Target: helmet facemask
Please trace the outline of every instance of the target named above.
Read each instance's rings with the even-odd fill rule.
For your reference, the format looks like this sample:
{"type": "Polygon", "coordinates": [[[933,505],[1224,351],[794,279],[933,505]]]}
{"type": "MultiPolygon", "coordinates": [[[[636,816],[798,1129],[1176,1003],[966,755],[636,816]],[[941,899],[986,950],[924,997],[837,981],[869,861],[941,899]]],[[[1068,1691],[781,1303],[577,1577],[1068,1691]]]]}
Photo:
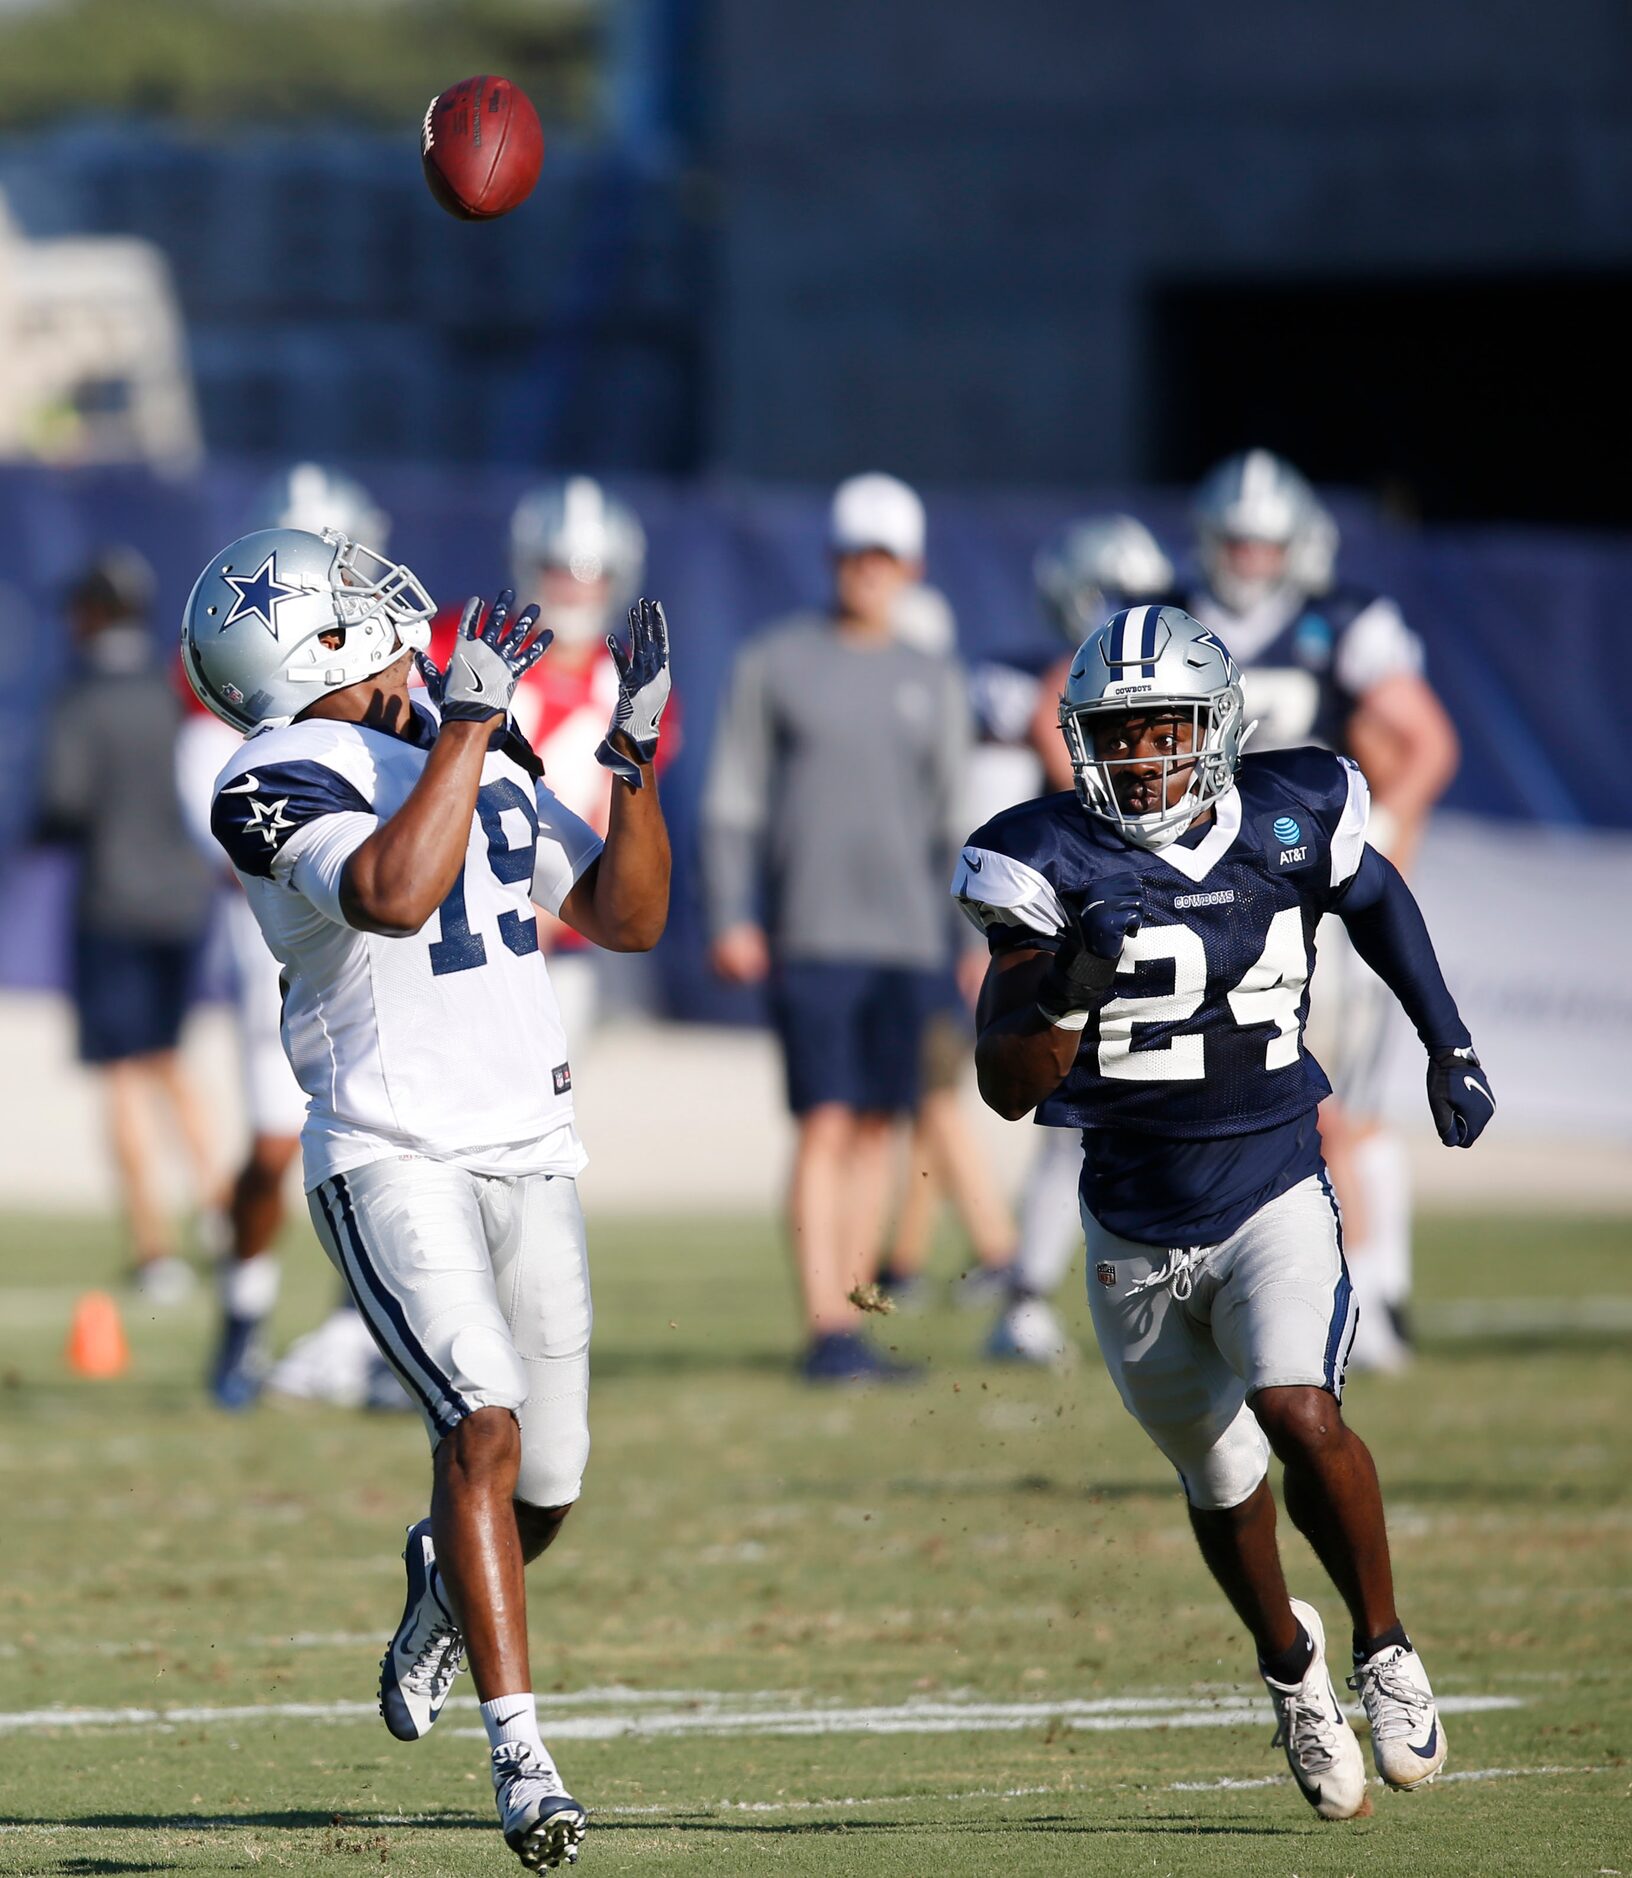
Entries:
{"type": "Polygon", "coordinates": [[[1168,846],[1232,787],[1243,706],[1239,687],[1231,684],[1203,698],[1114,698],[1073,705],[1062,702],[1058,719],[1071,760],[1077,796],[1086,813],[1107,824],[1130,843],[1153,851],[1168,846]],[[1095,753],[1094,724],[1130,716],[1148,719],[1172,718],[1191,725],[1191,749],[1162,755],[1101,758],[1095,753]],[[1144,778],[1154,766],[1160,766],[1155,782],[1161,807],[1137,814],[1123,808],[1117,787],[1118,776],[1138,770],[1144,778]],[[1182,774],[1188,778],[1179,799],[1169,803],[1172,781],[1182,774]]]}

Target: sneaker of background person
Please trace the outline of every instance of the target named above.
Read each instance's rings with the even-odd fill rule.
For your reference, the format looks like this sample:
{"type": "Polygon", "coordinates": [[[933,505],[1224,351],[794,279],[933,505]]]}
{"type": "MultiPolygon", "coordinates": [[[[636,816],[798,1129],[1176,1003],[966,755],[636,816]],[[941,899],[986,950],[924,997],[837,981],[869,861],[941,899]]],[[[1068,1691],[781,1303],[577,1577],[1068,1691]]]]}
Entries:
{"type": "Polygon", "coordinates": [[[1014,1299],[996,1320],[985,1344],[985,1355],[992,1360],[1019,1362],[1050,1368],[1066,1368],[1076,1360],[1077,1350],[1053,1308],[1045,1300],[1034,1297],[1020,1297],[1014,1299]]]}
{"type": "Polygon", "coordinates": [[[164,1308],[173,1307],[183,1302],[196,1289],[197,1279],[192,1266],[176,1255],[165,1255],[139,1263],[129,1277],[131,1285],[147,1303],[164,1308]]]}
{"type": "Polygon", "coordinates": [[[832,1332],[816,1337],[809,1346],[801,1363],[801,1373],[806,1381],[817,1383],[901,1382],[915,1379],[920,1373],[920,1367],[880,1352],[863,1337],[855,1332],[832,1332]]]}
{"type": "Polygon", "coordinates": [[[273,1367],[264,1386],[269,1394],[351,1408],[367,1406],[372,1372],[381,1359],[361,1315],[349,1305],[335,1311],[314,1330],[297,1339],[273,1367]]]}

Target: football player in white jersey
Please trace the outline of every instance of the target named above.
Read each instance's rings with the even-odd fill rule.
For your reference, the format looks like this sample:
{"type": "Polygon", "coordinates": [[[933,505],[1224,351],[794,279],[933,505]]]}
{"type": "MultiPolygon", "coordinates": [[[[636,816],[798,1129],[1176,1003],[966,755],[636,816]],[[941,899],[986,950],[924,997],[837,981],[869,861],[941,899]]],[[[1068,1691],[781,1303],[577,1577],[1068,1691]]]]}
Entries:
{"type": "Polygon", "coordinates": [[[313,1224],[383,1352],[422,1411],[435,1450],[430,1514],[408,1530],[406,1609],[381,1666],[381,1714],[398,1739],[427,1733],[468,1653],[491,1749],[492,1774],[504,1837],[529,1868],[573,1861],[587,1821],[540,1739],[528,1655],[523,1567],[550,1544],[579,1493],[586,1456],[590,1288],[575,1177],[585,1160],[573,1123],[572,1074],[538,937],[535,900],[599,946],[644,951],[659,938],[668,912],[669,846],[652,770],[669,683],[667,630],[660,607],[639,601],[601,760],[619,778],[604,842],[556,800],[508,715],[514,687],[549,644],[530,608],[511,619],[509,592],[487,609],[471,600],[445,672],[422,658],[433,603],[412,572],[339,533],[277,529],[248,534],[213,558],[198,578],[183,621],[183,665],[203,702],[249,736],[218,777],[212,823],[284,974],[284,1045],[309,1102],[302,1144],[313,1224]],[[411,699],[407,675],[417,654],[430,703],[411,699]]]}
{"type": "MultiPolygon", "coordinates": [[[[1317,742],[1357,760],[1373,791],[1370,842],[1407,873],[1429,811],[1455,775],[1459,751],[1454,728],[1424,675],[1422,646],[1391,598],[1336,577],[1336,524],[1295,467],[1268,451],[1254,448],[1222,462],[1204,479],[1195,496],[1194,517],[1204,585],[1182,600],[1192,615],[1219,634],[1243,670],[1247,720],[1256,724],[1251,748],[1264,752],[1317,742]]],[[[1398,1369],[1409,1354],[1403,1336],[1411,1273],[1409,1189],[1403,1142],[1381,1119],[1382,1065],[1393,1017],[1379,979],[1357,958],[1344,929],[1335,923],[1322,935],[1322,970],[1309,1021],[1313,1045],[1334,1086],[1321,1114],[1325,1154],[1343,1206],[1355,1287],[1363,1307],[1352,1363],[1362,1369],[1398,1369]]]]}

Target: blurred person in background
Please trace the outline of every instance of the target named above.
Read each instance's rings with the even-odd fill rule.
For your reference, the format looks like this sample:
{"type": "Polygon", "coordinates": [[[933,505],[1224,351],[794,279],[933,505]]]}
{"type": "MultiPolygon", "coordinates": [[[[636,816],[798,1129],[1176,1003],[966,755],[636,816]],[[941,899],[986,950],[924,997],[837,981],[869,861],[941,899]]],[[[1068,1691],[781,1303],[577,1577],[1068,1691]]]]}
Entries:
{"type": "MultiPolygon", "coordinates": [[[[609,824],[614,777],[595,757],[617,695],[620,678],[606,640],[640,586],[646,563],[646,534],[634,512],[589,476],[575,475],[538,485],[520,499],[510,521],[510,562],[518,603],[536,605],[543,627],[554,634],[551,654],[522,678],[513,701],[513,719],[542,762],[553,793],[604,838],[609,824]]],[[[539,928],[569,1043],[580,1048],[599,1020],[604,963],[598,951],[562,922],[543,913],[539,928]]],[[[660,775],[679,750],[678,712],[672,699],[657,763],[660,775]]],[[[444,614],[433,628],[431,655],[440,662],[451,646],[457,620],[444,614]]]]}
{"type": "MultiPolygon", "coordinates": [[[[1244,672],[1247,723],[1257,722],[1251,747],[1265,752],[1314,742],[1357,760],[1373,792],[1368,842],[1408,875],[1429,812],[1454,777],[1460,755],[1456,731],[1424,675],[1423,648],[1391,598],[1336,578],[1337,526],[1297,469],[1269,451],[1255,448],[1220,463],[1199,485],[1193,509],[1203,584],[1183,597],[1185,608],[1220,636],[1244,672]]],[[[1331,922],[1321,936],[1321,975],[1312,998],[1309,1044],[1334,1086],[1321,1114],[1323,1145],[1344,1213],[1347,1253],[1361,1310],[1352,1362],[1358,1369],[1398,1370],[1409,1358],[1407,1313],[1411,1284],[1410,1193],[1404,1142],[1382,1119],[1383,1059],[1393,1022],[1391,1002],[1376,975],[1356,956],[1340,923],[1331,922]]]]}
{"type": "MultiPolygon", "coordinates": [[[[188,708],[176,742],[176,784],[194,843],[222,882],[221,920],[231,979],[251,1146],[234,1182],[228,1209],[230,1240],[219,1270],[220,1322],[208,1378],[212,1396],[223,1409],[250,1407],[265,1386],[276,1394],[352,1407],[407,1409],[412,1406],[345,1290],[331,1315],[272,1366],[263,1335],[281,1286],[276,1243],[287,1216],[285,1180],[297,1157],[307,1104],[282,1046],[282,972],[209,825],[215,778],[242,745],[242,734],[210,712],[186,686],[188,708]]],[[[279,474],[258,496],[244,525],[249,528],[335,529],[384,552],[391,522],[361,485],[328,466],[304,461],[279,474]]]]}
{"type": "Polygon", "coordinates": [[[893,628],[897,600],[923,573],[926,517],[917,493],[893,477],[868,473],[839,485],[828,518],[834,589],[828,610],[795,615],[760,636],[740,652],[716,735],[703,801],[703,855],[714,968],[731,983],[769,983],[798,1138],[789,1197],[790,1228],[808,1339],[802,1370],[814,1382],[898,1376],[906,1370],[861,1337],[852,1293],[877,1269],[895,1123],[919,1105],[924,1012],[948,956],[949,935],[940,898],[945,868],[956,849],[959,781],[969,746],[966,690],[955,662],[902,643],[893,628]]]}
{"type": "MultiPolygon", "coordinates": [[[[1168,595],[1176,580],[1172,563],[1145,525],[1132,516],[1118,513],[1084,518],[1068,524],[1035,556],[1034,576],[1043,611],[1069,647],[1050,664],[1036,688],[1025,739],[1040,766],[1046,790],[1067,792],[1075,787],[1069,752],[1058,731],[1059,704],[1077,647],[1119,609],[1168,595]]],[[[1068,1364],[1077,1348],[1051,1303],[1083,1244],[1078,1198],[1081,1150],[1076,1130],[1046,1127],[1040,1135],[1021,1193],[1018,1250],[1009,1275],[1008,1295],[988,1339],[987,1352],[993,1357],[1049,1366],[1068,1364]]],[[[987,807],[971,826],[1029,796],[1033,790],[987,807]]]]}
{"type": "MultiPolygon", "coordinates": [[[[899,1309],[911,1311],[927,1305],[927,1267],[942,1196],[951,1201],[976,1262],[954,1286],[953,1299],[963,1308],[978,1309],[1003,1290],[1014,1253],[1015,1227],[991,1164],[965,1114],[960,1084],[974,1057],[973,1007],[984,972],[984,949],[968,944],[968,923],[958,918],[949,950],[952,959],[931,996],[924,1024],[921,1098],[909,1132],[905,1179],[900,1191],[889,1247],[878,1275],[879,1287],[899,1309]]],[[[925,583],[903,587],[892,610],[892,630],[899,641],[933,657],[956,658],[956,617],[943,592],[925,583]]],[[[984,813],[970,813],[985,797],[978,785],[982,744],[975,745],[966,766],[958,821],[973,826],[1014,798],[1006,798],[984,813]]]]}
{"type": "Polygon", "coordinates": [[[46,738],[40,833],[75,849],[79,863],[72,936],[71,989],[77,1016],[79,1059],[103,1071],[121,1201],[135,1262],[132,1282],[153,1303],[174,1303],[194,1282],[154,1186],[160,1142],[173,1129],[154,1112],[167,1108],[190,1167],[201,1218],[218,1214],[225,1197],[208,1113],[181,1062],[178,1045],[209,912],[213,875],[189,841],[175,784],[172,755],[182,709],[149,629],[155,582],[147,562],[131,547],[113,547],[98,555],[69,586],[65,606],[78,664],[57,700],[46,738]]]}

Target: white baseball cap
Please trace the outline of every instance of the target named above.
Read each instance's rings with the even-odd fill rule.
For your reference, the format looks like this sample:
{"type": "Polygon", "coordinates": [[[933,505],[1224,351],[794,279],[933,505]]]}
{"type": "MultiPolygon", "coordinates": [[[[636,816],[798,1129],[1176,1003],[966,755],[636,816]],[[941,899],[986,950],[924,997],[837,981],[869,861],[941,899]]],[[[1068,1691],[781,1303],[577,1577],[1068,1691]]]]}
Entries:
{"type": "Polygon", "coordinates": [[[914,491],[898,479],[883,473],[866,473],[848,479],[836,489],[830,510],[829,543],[835,554],[849,554],[879,549],[904,562],[921,562],[924,555],[926,525],[923,503],[914,491]]]}

